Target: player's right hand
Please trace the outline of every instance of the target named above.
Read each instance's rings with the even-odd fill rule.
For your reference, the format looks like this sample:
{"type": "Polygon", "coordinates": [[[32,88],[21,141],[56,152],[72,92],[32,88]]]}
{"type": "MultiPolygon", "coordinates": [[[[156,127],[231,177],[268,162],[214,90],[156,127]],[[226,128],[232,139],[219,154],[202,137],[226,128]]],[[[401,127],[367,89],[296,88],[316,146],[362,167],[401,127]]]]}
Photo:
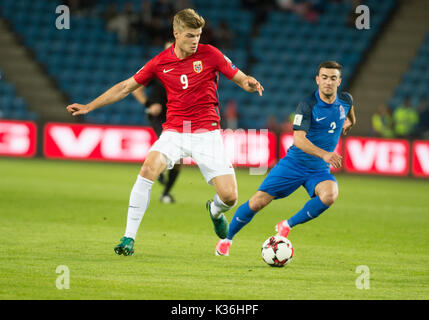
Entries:
{"type": "Polygon", "coordinates": [[[161,114],[162,110],[162,105],[158,103],[154,103],[150,105],[146,110],[147,113],[155,117],[156,117],[161,114]]]}
{"type": "Polygon", "coordinates": [[[87,105],[83,105],[75,103],[66,107],[67,111],[73,115],[74,116],[86,114],[91,111],[90,107],[87,105]]]}
{"type": "Polygon", "coordinates": [[[334,152],[328,152],[323,156],[323,160],[334,167],[335,168],[340,168],[342,165],[342,156],[341,156],[334,152]]]}
{"type": "Polygon", "coordinates": [[[244,82],[244,86],[250,89],[252,93],[253,92],[258,92],[260,96],[262,96],[264,89],[260,83],[253,77],[248,75],[244,82]]]}

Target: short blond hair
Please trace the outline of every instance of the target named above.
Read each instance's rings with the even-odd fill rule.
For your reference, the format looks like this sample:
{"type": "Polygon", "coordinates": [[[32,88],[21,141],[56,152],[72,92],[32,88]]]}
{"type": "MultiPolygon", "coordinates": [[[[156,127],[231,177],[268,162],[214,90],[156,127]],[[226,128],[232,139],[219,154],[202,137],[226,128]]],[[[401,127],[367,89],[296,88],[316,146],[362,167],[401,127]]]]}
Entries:
{"type": "Polygon", "coordinates": [[[176,13],[173,20],[173,29],[176,30],[181,31],[186,28],[196,29],[201,28],[203,28],[205,24],[205,21],[203,17],[202,17],[193,9],[187,8],[189,9],[184,9],[176,13]]]}

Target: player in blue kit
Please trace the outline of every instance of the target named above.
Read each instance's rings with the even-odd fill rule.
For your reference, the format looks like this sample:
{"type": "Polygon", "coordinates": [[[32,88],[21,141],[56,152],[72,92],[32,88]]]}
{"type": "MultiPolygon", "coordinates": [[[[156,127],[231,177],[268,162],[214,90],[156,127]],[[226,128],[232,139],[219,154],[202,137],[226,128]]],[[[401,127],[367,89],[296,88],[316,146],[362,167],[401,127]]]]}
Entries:
{"type": "Polygon", "coordinates": [[[337,94],[337,90],[341,83],[341,65],[333,61],[327,61],[320,64],[316,78],[318,89],[298,104],[293,124],[294,134],[294,143],[287,153],[268,174],[255,194],[245,203],[239,207],[231,221],[226,239],[220,239],[217,244],[215,254],[228,256],[233,237],[248,223],[252,220],[255,214],[264,208],[274,199],[280,199],[288,196],[301,186],[305,188],[311,199],[305,204],[303,208],[290,218],[282,221],[277,224],[275,229],[279,235],[287,237],[291,228],[317,217],[331,206],[336,200],[338,196],[338,187],[336,179],[330,172],[330,164],[335,168],[341,167],[342,157],[334,151],[342,132],[345,136],[356,122],[352,97],[349,93],[343,92],[337,94]]]}

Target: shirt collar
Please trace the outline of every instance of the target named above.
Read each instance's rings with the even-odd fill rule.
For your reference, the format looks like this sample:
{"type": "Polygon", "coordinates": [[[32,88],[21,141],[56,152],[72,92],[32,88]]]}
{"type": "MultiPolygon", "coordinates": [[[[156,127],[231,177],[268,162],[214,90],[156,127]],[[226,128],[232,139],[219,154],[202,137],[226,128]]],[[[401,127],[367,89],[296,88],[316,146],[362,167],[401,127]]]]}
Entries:
{"type": "Polygon", "coordinates": [[[335,99],[333,103],[331,104],[326,103],[326,102],[321,99],[319,94],[319,90],[317,89],[315,92],[315,96],[318,102],[318,104],[326,107],[329,107],[337,103],[338,101],[338,92],[335,99]]]}

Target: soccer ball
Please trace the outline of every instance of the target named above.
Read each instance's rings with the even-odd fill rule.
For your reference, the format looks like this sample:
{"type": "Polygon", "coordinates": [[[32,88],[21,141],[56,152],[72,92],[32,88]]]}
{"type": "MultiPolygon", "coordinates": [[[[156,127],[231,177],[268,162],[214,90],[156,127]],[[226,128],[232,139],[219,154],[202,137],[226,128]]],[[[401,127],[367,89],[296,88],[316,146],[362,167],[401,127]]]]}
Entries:
{"type": "Polygon", "coordinates": [[[278,235],[274,235],[267,239],[263,244],[261,250],[262,259],[269,265],[273,267],[282,267],[289,263],[293,256],[293,250],[292,243],[286,238],[278,235]]]}

